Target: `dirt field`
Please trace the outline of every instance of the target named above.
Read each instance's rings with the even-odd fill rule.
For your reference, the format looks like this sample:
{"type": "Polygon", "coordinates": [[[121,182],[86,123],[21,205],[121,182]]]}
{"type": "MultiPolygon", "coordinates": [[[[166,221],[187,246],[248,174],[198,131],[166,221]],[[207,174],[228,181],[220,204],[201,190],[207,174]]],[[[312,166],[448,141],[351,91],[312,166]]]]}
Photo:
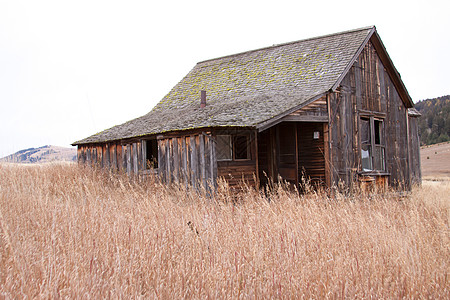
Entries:
{"type": "Polygon", "coordinates": [[[445,177],[450,178],[450,144],[448,141],[447,143],[443,143],[424,147],[420,149],[421,160],[422,176],[425,179],[432,177],[445,177]]]}

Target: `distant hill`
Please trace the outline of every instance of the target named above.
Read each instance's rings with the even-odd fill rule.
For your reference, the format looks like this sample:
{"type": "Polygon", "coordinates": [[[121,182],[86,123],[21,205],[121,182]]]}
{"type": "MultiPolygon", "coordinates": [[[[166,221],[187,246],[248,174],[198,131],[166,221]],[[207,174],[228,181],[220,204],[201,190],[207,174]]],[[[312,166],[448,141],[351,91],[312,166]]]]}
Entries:
{"type": "Polygon", "coordinates": [[[70,148],[55,146],[47,145],[37,148],[32,148],[21,150],[15,153],[0,159],[0,162],[27,163],[43,163],[61,161],[76,161],[76,148],[70,148]]]}
{"type": "Polygon", "coordinates": [[[440,97],[431,99],[422,100],[415,104],[415,108],[423,115],[419,119],[419,133],[421,145],[428,145],[450,141],[450,95],[440,97]]]}

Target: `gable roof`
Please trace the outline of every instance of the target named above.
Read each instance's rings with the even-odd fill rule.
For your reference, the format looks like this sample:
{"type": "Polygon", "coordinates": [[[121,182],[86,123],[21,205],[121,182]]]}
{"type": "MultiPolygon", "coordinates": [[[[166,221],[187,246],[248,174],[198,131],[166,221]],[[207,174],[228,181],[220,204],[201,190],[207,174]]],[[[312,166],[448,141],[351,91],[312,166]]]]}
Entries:
{"type": "Polygon", "coordinates": [[[104,142],[174,131],[211,127],[228,127],[233,126],[258,128],[282,117],[330,91],[336,88],[371,37],[377,31],[373,26],[264,48],[200,62],[146,115],[116,126],[74,143],[73,145],[104,142]],[[200,90],[205,90],[207,94],[207,107],[200,108],[200,90]]]}

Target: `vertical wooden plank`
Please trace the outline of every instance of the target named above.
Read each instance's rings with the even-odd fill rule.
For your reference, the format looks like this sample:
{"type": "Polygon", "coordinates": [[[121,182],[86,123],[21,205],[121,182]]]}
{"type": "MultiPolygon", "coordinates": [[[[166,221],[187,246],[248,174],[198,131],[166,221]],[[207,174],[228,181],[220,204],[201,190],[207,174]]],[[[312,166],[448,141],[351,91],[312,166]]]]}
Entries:
{"type": "Polygon", "coordinates": [[[190,137],[188,136],[185,137],[186,143],[186,177],[187,183],[185,184],[191,184],[191,154],[190,137]]]}
{"type": "Polygon", "coordinates": [[[102,166],[103,154],[102,145],[98,145],[97,148],[97,166],[98,166],[102,167],[103,165],[102,166]]]}
{"type": "Polygon", "coordinates": [[[210,189],[212,185],[211,158],[211,143],[212,143],[210,134],[209,133],[204,135],[204,140],[205,148],[204,146],[205,155],[204,153],[205,159],[205,186],[208,191],[212,190],[210,189]]]}
{"type": "MultiPolygon", "coordinates": [[[[256,172],[255,177],[256,175],[256,180],[255,185],[256,189],[259,189],[260,188],[259,169],[259,158],[258,139],[258,133],[256,129],[252,134],[253,138],[252,137],[254,152],[255,168],[256,172]]],[[[297,163],[297,168],[298,168],[298,161],[297,163]]],[[[297,173],[298,173],[298,169],[297,169],[297,173]]]]}
{"type": "Polygon", "coordinates": [[[158,172],[159,176],[162,181],[166,181],[166,176],[167,178],[166,171],[166,166],[167,168],[166,161],[166,149],[165,140],[163,139],[158,138],[157,140],[158,148],[158,167],[159,165],[158,172]]]}
{"type": "Polygon", "coordinates": [[[87,146],[87,156],[86,158],[89,165],[92,165],[92,160],[91,147],[89,146],[87,146]]]}
{"type": "Polygon", "coordinates": [[[101,153],[100,166],[103,168],[105,165],[105,161],[104,163],[105,157],[105,144],[104,144],[100,145],[100,147],[99,152],[101,153]]]}
{"type": "Polygon", "coordinates": [[[171,159],[172,155],[172,149],[171,145],[170,140],[168,137],[166,140],[165,138],[165,146],[166,150],[165,153],[166,171],[166,181],[167,183],[171,183],[172,181],[172,171],[173,171],[171,167],[172,167],[173,160],[171,159]]]}
{"type": "Polygon", "coordinates": [[[198,179],[199,181],[198,174],[198,150],[196,141],[196,137],[197,136],[194,135],[190,136],[191,160],[190,158],[191,165],[191,182],[192,186],[197,187],[198,179]]]}
{"type": "Polygon", "coordinates": [[[117,162],[117,144],[115,143],[114,142],[111,146],[111,153],[112,163],[112,167],[115,171],[116,170],[118,169],[117,162]]]}
{"type": "Polygon", "coordinates": [[[111,165],[110,160],[110,147],[109,143],[106,143],[105,146],[105,166],[106,168],[110,168],[111,165]]]}
{"type": "Polygon", "coordinates": [[[218,173],[217,167],[216,148],[216,143],[211,138],[211,148],[210,146],[211,155],[210,153],[211,159],[211,172],[212,184],[215,191],[217,189],[217,185],[218,173]]]}
{"type": "Polygon", "coordinates": [[[97,152],[97,146],[93,146],[92,149],[93,147],[92,151],[93,149],[92,154],[92,158],[93,166],[97,166],[98,157],[97,152]]]}
{"type": "Polygon", "coordinates": [[[126,161],[125,154],[126,156],[124,145],[118,144],[117,146],[117,150],[118,164],[119,170],[123,171],[126,170],[126,161]]]}
{"type": "Polygon", "coordinates": [[[130,175],[132,171],[132,146],[131,144],[127,144],[126,147],[126,168],[127,174],[129,174],[130,175]]]}
{"type": "Polygon", "coordinates": [[[329,147],[329,129],[328,131],[329,126],[328,123],[323,123],[324,143],[324,149],[325,169],[325,179],[326,187],[329,188],[331,187],[331,176],[330,163],[330,159],[329,154],[330,156],[329,147]]]}
{"type": "Polygon", "coordinates": [[[142,170],[146,170],[147,168],[147,155],[146,150],[149,145],[150,147],[150,142],[149,144],[147,140],[142,140],[141,143],[141,168],[142,170]]]}
{"type": "Polygon", "coordinates": [[[187,185],[188,184],[187,173],[187,157],[186,140],[186,136],[185,138],[184,136],[180,138],[181,148],[180,153],[181,151],[181,156],[180,181],[181,181],[187,185]]]}
{"type": "Polygon", "coordinates": [[[173,153],[172,157],[173,163],[173,178],[174,182],[179,183],[179,173],[180,167],[179,154],[178,149],[179,151],[178,142],[178,138],[172,138],[171,142],[172,146],[173,153]]]}
{"type": "Polygon", "coordinates": [[[203,134],[199,134],[199,160],[200,174],[201,182],[204,188],[206,188],[206,174],[205,155],[205,145],[204,136],[203,134]]]}
{"type": "Polygon", "coordinates": [[[295,181],[295,185],[298,190],[299,190],[299,162],[298,158],[299,156],[298,137],[298,124],[295,124],[294,128],[295,142],[295,181]]]}
{"type": "Polygon", "coordinates": [[[136,175],[138,174],[138,155],[137,150],[138,152],[138,147],[137,143],[133,143],[132,146],[132,162],[133,168],[132,172],[136,175]]]}

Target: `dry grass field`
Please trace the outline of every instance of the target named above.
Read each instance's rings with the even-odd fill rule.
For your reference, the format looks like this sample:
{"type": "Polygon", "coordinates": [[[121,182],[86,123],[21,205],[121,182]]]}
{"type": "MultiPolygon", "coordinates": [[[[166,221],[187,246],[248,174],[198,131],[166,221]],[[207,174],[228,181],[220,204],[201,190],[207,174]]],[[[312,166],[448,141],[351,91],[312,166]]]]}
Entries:
{"type": "Polygon", "coordinates": [[[447,178],[447,180],[450,180],[450,142],[445,142],[447,143],[443,143],[427,146],[421,147],[420,151],[422,175],[425,180],[429,180],[433,178],[447,178]]]}
{"type": "Polygon", "coordinates": [[[394,194],[345,196],[337,194],[332,199],[319,192],[302,196],[277,188],[268,197],[250,189],[232,198],[229,190],[223,186],[214,198],[175,188],[169,188],[150,181],[138,184],[130,182],[127,178],[73,165],[46,165],[31,167],[0,164],[0,298],[139,298],[179,299],[184,298],[236,299],[269,298],[450,298],[449,276],[450,262],[449,201],[450,187],[448,183],[417,188],[407,197],[400,198],[394,194]]]}

